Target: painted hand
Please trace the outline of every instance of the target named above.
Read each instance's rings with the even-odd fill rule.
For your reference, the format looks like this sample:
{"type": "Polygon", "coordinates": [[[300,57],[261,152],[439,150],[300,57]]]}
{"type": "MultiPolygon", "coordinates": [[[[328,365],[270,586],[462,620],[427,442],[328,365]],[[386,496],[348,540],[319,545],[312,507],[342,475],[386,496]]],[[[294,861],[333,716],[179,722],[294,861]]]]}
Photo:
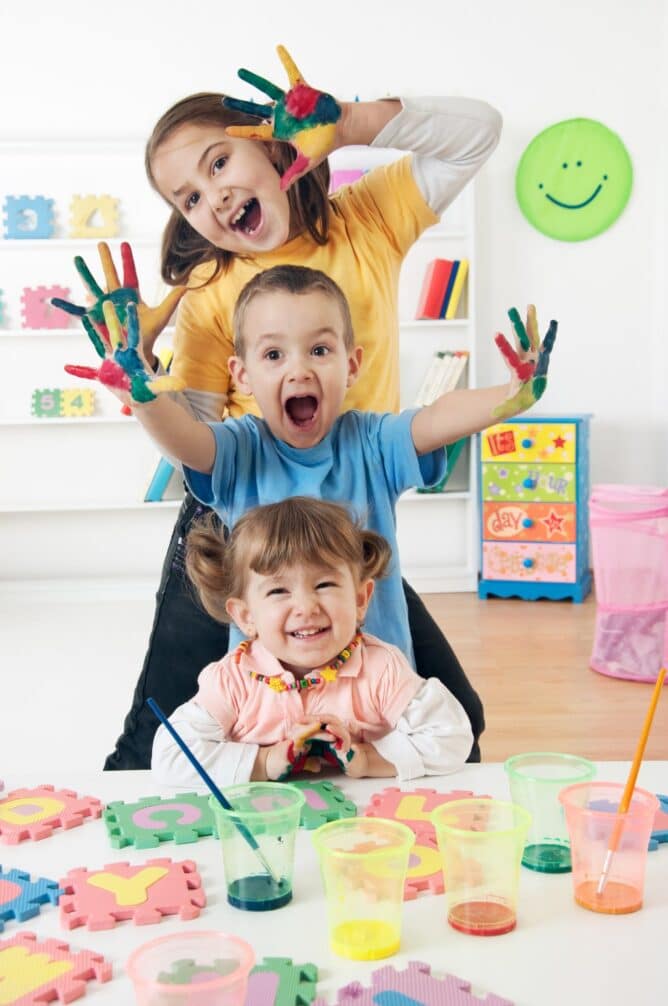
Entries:
{"type": "Polygon", "coordinates": [[[335,146],[336,124],[341,116],[341,107],[332,95],[309,87],[286,49],[279,45],[276,49],[289,78],[290,88],[287,92],[249,70],[240,69],[237,76],[253,85],[274,100],[270,103],[262,104],[227,97],[222,101],[226,107],[269,121],[253,126],[230,126],[225,131],[231,136],[249,139],[278,140],[289,143],[296,151],[296,159],[281,178],[281,189],[286,190],[299,178],[325,159],[335,146]]]}
{"type": "Polygon", "coordinates": [[[142,350],[146,357],[151,358],[156,340],[163,330],[187,287],[183,286],[176,287],[155,307],[148,306],[141,298],[135,264],[131,247],[127,242],[121,243],[121,256],[123,271],[123,283],[119,278],[109,247],[105,242],[99,242],[98,249],[106,284],[106,291],[100,287],[81,256],[74,257],[74,265],[88,290],[93,302],[89,308],[56,298],[51,301],[56,306],[80,319],[99,356],[104,359],[110,347],[107,328],[103,312],[103,304],[108,301],[114,306],[121,325],[126,321],[125,308],[130,302],[136,305],[141,330],[142,350]]]}
{"type": "Polygon", "coordinates": [[[94,344],[99,353],[98,344],[103,350],[103,361],[99,368],[75,365],[66,365],[65,370],[74,376],[97,380],[112,390],[122,401],[140,403],[153,400],[157,394],[166,391],[182,390],[185,384],[178,379],[168,376],[155,377],[147,368],[140,350],[140,330],[137,304],[131,302],[124,305],[123,311],[127,325],[127,333],[123,328],[118,318],[119,309],[114,307],[110,299],[106,299],[102,305],[104,329],[96,327],[90,324],[95,337],[94,344]]]}
{"type": "Polygon", "coordinates": [[[547,374],[551,353],[557,334],[557,322],[552,319],[542,343],[539,335],[535,307],[529,304],[525,326],[515,308],[511,308],[508,313],[516,335],[517,350],[512,347],[502,332],[495,335],[495,341],[507,364],[511,373],[511,388],[508,396],[492,413],[495,419],[502,420],[526,411],[542,396],[547,385],[547,374]]]}

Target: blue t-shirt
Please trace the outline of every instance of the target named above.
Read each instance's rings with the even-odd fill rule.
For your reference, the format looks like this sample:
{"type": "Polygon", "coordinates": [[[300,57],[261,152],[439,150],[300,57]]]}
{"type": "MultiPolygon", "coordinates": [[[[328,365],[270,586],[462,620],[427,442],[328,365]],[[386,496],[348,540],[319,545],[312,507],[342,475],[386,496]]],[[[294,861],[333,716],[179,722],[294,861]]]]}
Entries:
{"type": "MultiPolygon", "coordinates": [[[[208,475],[183,467],[189,489],[202,503],[213,508],[230,529],[250,508],[299,495],[311,496],[345,504],[362,525],[383,535],[391,545],[393,556],[387,576],[378,581],[364,622],[365,631],[400,648],[415,665],[397,549],[395,511],[396,499],[409,487],[435,484],[446,472],[446,453],[442,448],[418,457],[411,436],[411,422],[417,410],[406,410],[398,415],[350,410],[339,416],[327,436],[311,449],[297,449],[274,437],[265,421],[250,414],[210,425],[216,439],[216,456],[212,472],[208,475]]],[[[235,626],[231,625],[229,649],[233,649],[243,637],[235,626]]]]}

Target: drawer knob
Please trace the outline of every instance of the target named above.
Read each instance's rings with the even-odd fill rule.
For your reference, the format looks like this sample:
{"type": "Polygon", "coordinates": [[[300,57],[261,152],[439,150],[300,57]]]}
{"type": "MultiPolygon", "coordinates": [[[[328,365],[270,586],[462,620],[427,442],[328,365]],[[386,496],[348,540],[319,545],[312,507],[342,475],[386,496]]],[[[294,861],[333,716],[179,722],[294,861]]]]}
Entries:
{"type": "Polygon", "coordinates": [[[524,479],[522,484],[524,488],[531,489],[535,488],[537,483],[536,479],[529,477],[524,479]]]}
{"type": "Polygon", "coordinates": [[[534,564],[534,560],[530,558],[525,558],[522,562],[523,566],[528,569],[532,568],[534,564]]]}
{"type": "Polygon", "coordinates": [[[525,517],[522,521],[522,526],[525,528],[529,528],[533,526],[534,522],[531,518],[527,517],[525,517]]]}
{"type": "Polygon", "coordinates": [[[526,449],[532,448],[533,444],[533,440],[529,438],[524,438],[521,442],[521,446],[526,449]]]}

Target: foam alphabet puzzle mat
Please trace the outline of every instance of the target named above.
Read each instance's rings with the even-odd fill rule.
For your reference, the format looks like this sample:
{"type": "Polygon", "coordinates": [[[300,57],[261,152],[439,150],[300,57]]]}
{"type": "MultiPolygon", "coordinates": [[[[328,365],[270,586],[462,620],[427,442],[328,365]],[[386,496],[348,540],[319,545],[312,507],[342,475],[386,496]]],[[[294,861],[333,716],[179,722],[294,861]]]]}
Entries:
{"type": "Polygon", "coordinates": [[[661,843],[668,843],[668,795],[660,794],[656,794],[660,804],[654,819],[652,832],[650,838],[649,847],[649,851],[655,851],[661,843]]]}
{"type": "Polygon", "coordinates": [[[61,309],[50,302],[54,298],[68,300],[70,296],[70,289],[59,285],[43,286],[32,287],[25,287],[22,292],[21,301],[22,327],[26,329],[61,329],[70,327],[72,323],[72,317],[61,309]]]}
{"type": "Polygon", "coordinates": [[[364,812],[364,816],[389,818],[399,820],[416,832],[430,831],[436,837],[431,820],[431,812],[443,804],[455,800],[465,799],[473,797],[484,798],[470,791],[457,790],[446,793],[441,793],[433,789],[422,788],[404,791],[396,787],[389,787],[372,796],[364,812]]]}
{"type": "Polygon", "coordinates": [[[56,828],[60,827],[66,830],[82,824],[86,818],[93,819],[101,816],[103,804],[97,799],[89,796],[79,797],[73,790],[57,789],[48,784],[33,788],[13,790],[0,799],[0,841],[9,844],[17,844],[25,839],[38,840],[50,837],[56,828]]]}
{"type": "MultiPolygon", "coordinates": [[[[4,922],[12,918],[19,922],[26,921],[39,913],[41,905],[49,902],[55,906],[58,902],[59,897],[63,892],[56,882],[45,878],[38,878],[32,882],[28,873],[15,869],[4,871],[0,864],[0,934],[4,930],[4,922]]],[[[3,994],[0,988],[0,1001],[3,994]]]]}
{"type": "Polygon", "coordinates": [[[175,862],[168,858],[146,860],[142,865],[123,862],[110,863],[97,870],[76,867],[59,881],[65,892],[60,899],[60,921],[63,928],[70,929],[85,925],[92,931],[114,928],[118,922],[132,919],[136,925],[159,923],[164,916],[178,914],[181,920],[190,920],[199,916],[201,907],[206,906],[206,898],[195,863],[190,860],[175,862]]]}
{"type": "Polygon", "coordinates": [[[308,830],[314,829],[326,823],[343,818],[353,817],[357,815],[357,806],[347,798],[341,789],[333,783],[327,780],[312,782],[308,780],[291,780],[290,785],[294,786],[302,791],[305,797],[305,802],[301,814],[300,825],[308,830]]]}
{"type": "Polygon", "coordinates": [[[105,808],[103,817],[112,847],[119,849],[132,844],[139,849],[154,848],[165,842],[173,841],[177,844],[195,843],[199,838],[217,835],[213,813],[209,806],[209,797],[192,792],[178,794],[168,800],[157,796],[146,797],[134,802],[114,801],[105,808]]]}
{"type": "Polygon", "coordinates": [[[94,978],[101,982],[108,982],[112,976],[112,966],[100,954],[85,950],[76,952],[70,950],[69,944],[55,939],[39,941],[34,933],[24,931],[10,939],[0,941],[0,1003],[10,1006],[36,1006],[55,1001],[69,1003],[85,995],[87,982],[94,978]]]}
{"type": "Polygon", "coordinates": [[[318,977],[318,968],[310,963],[294,965],[291,958],[273,957],[265,957],[262,962],[253,969],[249,977],[245,1006],[309,1006],[315,997],[318,977]]]}
{"type": "MultiPolygon", "coordinates": [[[[480,997],[471,993],[471,983],[452,975],[446,975],[440,979],[432,976],[430,965],[412,960],[404,971],[398,971],[392,966],[384,967],[372,973],[372,986],[364,988],[359,981],[355,981],[340,989],[337,994],[336,1006],[515,1006],[511,1000],[490,994],[480,997]]],[[[326,999],[318,997],[311,1006],[329,1006],[326,999]]]]}

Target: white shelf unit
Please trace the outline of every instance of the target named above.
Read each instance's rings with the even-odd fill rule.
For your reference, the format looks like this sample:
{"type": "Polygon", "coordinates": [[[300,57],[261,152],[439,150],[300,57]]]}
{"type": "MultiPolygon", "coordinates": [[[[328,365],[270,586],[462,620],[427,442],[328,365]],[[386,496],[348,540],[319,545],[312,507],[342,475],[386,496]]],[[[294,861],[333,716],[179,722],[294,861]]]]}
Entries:
{"type": "MultiPolygon", "coordinates": [[[[154,592],[179,502],[142,503],[145,490],[158,459],[155,449],[133,418],[121,415],[119,402],[94,383],[80,382],[95,390],[96,408],[93,418],[37,418],[30,415],[32,389],[73,387],[80,383],[62,370],[65,363],[97,364],[97,357],[75,319],[58,329],[35,330],[23,328],[20,305],[22,288],[57,284],[70,288],[72,302],[84,303],[85,292],[72,260],[81,253],[98,281],[103,282],[95,240],[67,237],[70,202],[73,194],[107,194],[119,198],[120,218],[119,236],[107,239],[120,269],[119,242],[128,239],[134,250],[143,298],[153,304],[167,291],[159,279],[159,245],[168,210],[145,181],[142,140],[0,142],[3,176],[0,204],[7,195],[41,195],[55,200],[56,232],[51,239],[0,239],[0,286],[5,318],[0,328],[0,368],[11,377],[0,400],[0,542],[3,558],[0,592],[22,593],[51,583],[69,581],[70,589],[101,592],[100,584],[110,583],[110,596],[136,592],[138,583],[154,592]]],[[[469,351],[468,383],[475,384],[473,192],[470,185],[435,227],[426,232],[408,255],[402,270],[400,291],[402,407],[412,404],[432,354],[439,349],[465,349],[469,351]],[[469,258],[467,317],[445,322],[413,321],[426,264],[434,257],[469,258]]],[[[464,482],[437,496],[408,491],[398,504],[398,532],[405,577],[420,591],[475,590],[477,576],[475,467],[470,458],[465,461],[464,482]]],[[[338,153],[336,167],[370,165],[398,154],[351,147],[338,153]]],[[[158,346],[169,344],[171,331],[167,331],[158,346]]]]}

